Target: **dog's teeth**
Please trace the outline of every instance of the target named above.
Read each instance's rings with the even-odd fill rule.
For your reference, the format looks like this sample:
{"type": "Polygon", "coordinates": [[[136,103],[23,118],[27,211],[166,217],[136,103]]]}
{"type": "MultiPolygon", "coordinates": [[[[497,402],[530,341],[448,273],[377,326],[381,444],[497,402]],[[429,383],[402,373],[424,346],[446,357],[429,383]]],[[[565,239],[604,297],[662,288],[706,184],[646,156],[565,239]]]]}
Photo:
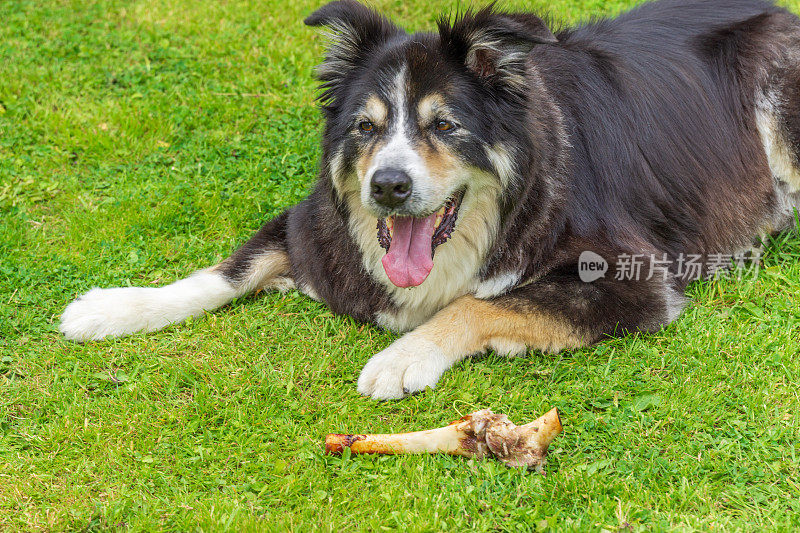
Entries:
{"type": "Polygon", "coordinates": [[[388,232],[390,239],[393,237],[393,217],[389,217],[385,219],[385,220],[388,232]]]}
{"type": "Polygon", "coordinates": [[[447,205],[444,205],[438,210],[436,214],[435,225],[436,229],[440,225],[447,211],[447,205]]]}

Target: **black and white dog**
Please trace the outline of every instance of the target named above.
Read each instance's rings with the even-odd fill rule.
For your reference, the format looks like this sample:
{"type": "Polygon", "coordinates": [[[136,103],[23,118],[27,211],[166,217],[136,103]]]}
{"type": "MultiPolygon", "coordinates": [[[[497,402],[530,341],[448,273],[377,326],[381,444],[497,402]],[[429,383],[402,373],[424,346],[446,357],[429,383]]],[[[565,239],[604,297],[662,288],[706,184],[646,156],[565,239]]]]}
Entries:
{"type": "Polygon", "coordinates": [[[467,356],[490,349],[506,354],[580,347],[627,331],[653,331],[676,319],[685,303],[683,291],[692,277],[680,268],[679,259],[690,254],[701,259],[744,251],[762,236],[789,226],[800,203],[800,20],[787,10],[760,0],[657,0],[614,18],[554,32],[538,17],[528,13],[503,13],[490,8],[439,21],[437,33],[407,33],[379,14],[353,0],[340,0],[322,7],[304,22],[330,29],[332,41],[319,71],[326,124],[318,182],[310,196],[271,221],[224,262],[162,288],[93,289],[66,307],[60,328],[67,338],[82,341],[158,329],[216,308],[257,289],[296,289],[329,305],[332,310],[406,334],[368,361],[358,380],[358,391],[378,399],[397,398],[435,385],[444,371],[467,356]],[[642,276],[612,276],[622,258],[641,257],[642,276]],[[586,281],[578,263],[586,252],[604,275],[586,281]],[[644,275],[657,261],[662,267],[660,275],[644,275]]]}

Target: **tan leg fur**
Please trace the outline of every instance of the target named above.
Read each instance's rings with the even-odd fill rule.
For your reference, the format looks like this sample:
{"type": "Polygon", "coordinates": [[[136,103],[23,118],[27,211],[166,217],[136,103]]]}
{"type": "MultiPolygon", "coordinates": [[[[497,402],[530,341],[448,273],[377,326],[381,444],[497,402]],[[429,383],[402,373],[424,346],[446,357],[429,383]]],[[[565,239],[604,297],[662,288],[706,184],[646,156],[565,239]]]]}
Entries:
{"type": "Polygon", "coordinates": [[[579,347],[587,344],[575,329],[564,321],[536,310],[524,311],[508,309],[492,302],[465,296],[456,300],[418,328],[402,337],[371,359],[364,368],[359,379],[358,388],[361,393],[377,399],[398,398],[436,385],[442,373],[454,364],[468,356],[491,348],[506,354],[523,352],[528,348],[550,351],[579,347]]]}

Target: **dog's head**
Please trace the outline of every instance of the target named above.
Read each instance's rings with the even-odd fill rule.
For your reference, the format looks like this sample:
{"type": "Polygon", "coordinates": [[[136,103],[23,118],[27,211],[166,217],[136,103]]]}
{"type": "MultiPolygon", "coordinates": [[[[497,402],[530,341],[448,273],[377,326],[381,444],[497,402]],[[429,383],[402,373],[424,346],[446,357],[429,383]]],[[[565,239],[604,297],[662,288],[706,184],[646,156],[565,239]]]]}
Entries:
{"type": "Polygon", "coordinates": [[[489,7],[476,13],[468,11],[452,20],[440,19],[437,33],[408,34],[378,13],[352,0],[340,0],[324,6],[305,20],[307,25],[328,27],[332,41],[318,73],[324,91],[320,98],[327,117],[324,145],[327,172],[338,195],[357,197],[367,212],[378,220],[378,241],[388,251],[382,261],[389,279],[400,288],[421,285],[433,266],[433,251],[456,231],[456,222],[463,200],[489,181],[499,191],[520,172],[514,158],[514,146],[526,138],[525,105],[530,82],[526,61],[534,45],[557,41],[542,20],[532,15],[496,13],[489,7]]]}

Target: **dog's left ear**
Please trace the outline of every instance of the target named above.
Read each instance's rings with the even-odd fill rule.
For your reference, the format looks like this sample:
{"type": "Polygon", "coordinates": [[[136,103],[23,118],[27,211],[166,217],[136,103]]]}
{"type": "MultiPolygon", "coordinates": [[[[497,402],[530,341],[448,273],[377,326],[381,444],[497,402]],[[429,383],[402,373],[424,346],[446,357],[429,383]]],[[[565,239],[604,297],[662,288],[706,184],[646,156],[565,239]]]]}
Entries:
{"type": "Polygon", "coordinates": [[[522,13],[507,13],[495,12],[492,4],[476,12],[469,10],[459,15],[452,22],[448,17],[439,18],[438,27],[442,45],[451,56],[461,61],[481,80],[488,83],[499,83],[514,91],[526,89],[525,72],[525,65],[528,55],[537,44],[554,44],[559,42],[542,19],[532,14],[522,13]]]}
{"type": "Polygon", "coordinates": [[[304,24],[311,26],[323,26],[329,28],[331,33],[331,39],[324,62],[318,67],[317,76],[323,83],[324,93],[320,98],[324,103],[332,104],[336,97],[337,90],[347,75],[364,64],[370,53],[374,48],[383,44],[402,31],[384,16],[354,0],[336,0],[320,8],[305,19],[304,24]]]}

